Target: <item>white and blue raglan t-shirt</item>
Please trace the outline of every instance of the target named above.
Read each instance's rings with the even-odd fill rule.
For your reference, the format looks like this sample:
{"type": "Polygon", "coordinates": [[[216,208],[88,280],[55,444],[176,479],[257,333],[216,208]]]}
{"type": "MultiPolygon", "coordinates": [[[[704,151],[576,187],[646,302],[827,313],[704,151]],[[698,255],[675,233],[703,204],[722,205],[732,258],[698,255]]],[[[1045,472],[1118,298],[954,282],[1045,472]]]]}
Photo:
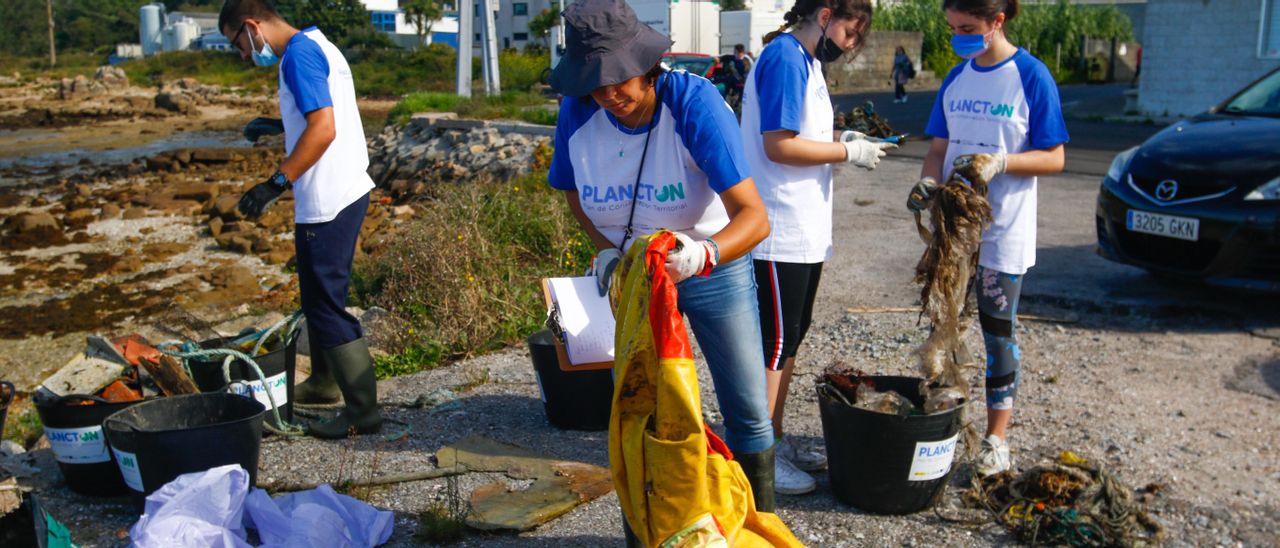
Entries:
{"type": "MultiPolygon", "coordinates": [[[[981,67],[971,60],[954,67],[942,83],[926,131],[931,136],[948,140],[942,175],[949,175],[953,159],[962,154],[1003,152],[1012,153],[1052,148],[1069,140],[1056,83],[1046,66],[1024,49],[1020,49],[1010,58],[992,67],[981,67]]],[[[1002,174],[990,183],[988,198],[992,206],[993,222],[983,234],[979,262],[984,267],[1008,274],[1022,275],[1036,263],[1036,238],[1037,177],[1002,174]]]]}
{"type": "Polygon", "coordinates": [[[314,26],[295,34],[289,41],[279,67],[279,104],[285,132],[285,152],[290,155],[307,126],[306,114],[325,107],[332,107],[336,132],[335,139],[317,162],[293,183],[296,223],[311,224],[331,221],[346,207],[370,191],[375,186],[367,173],[369,162],[364,132],[357,105],[352,72],[341,52],[314,26]]]}
{"type": "Polygon", "coordinates": [[[696,239],[708,238],[727,226],[729,218],[719,195],[750,176],[733,112],[708,79],[681,71],[670,71],[659,77],[657,88],[660,99],[658,117],[651,134],[647,154],[643,153],[650,122],[634,130],[621,125],[612,115],[589,98],[567,97],[561,102],[548,181],[554,189],[577,191],[580,204],[593,225],[615,245],[621,244],[634,198],[633,238],[626,243],[629,248],[636,238],[663,229],[685,233],[696,239]],[[646,157],[637,191],[636,182],[642,154],[646,157]]]}
{"type": "Polygon", "coordinates": [[[765,47],[747,79],[742,100],[741,132],[752,174],[769,216],[771,232],[753,251],[753,258],[772,261],[809,264],[823,262],[832,257],[832,167],[828,164],[813,166],[795,166],[778,163],[769,159],[764,151],[763,134],[776,131],[791,131],[803,139],[825,142],[833,142],[833,109],[820,62],[813,58],[795,37],[788,33],[782,33],[765,47]]]}

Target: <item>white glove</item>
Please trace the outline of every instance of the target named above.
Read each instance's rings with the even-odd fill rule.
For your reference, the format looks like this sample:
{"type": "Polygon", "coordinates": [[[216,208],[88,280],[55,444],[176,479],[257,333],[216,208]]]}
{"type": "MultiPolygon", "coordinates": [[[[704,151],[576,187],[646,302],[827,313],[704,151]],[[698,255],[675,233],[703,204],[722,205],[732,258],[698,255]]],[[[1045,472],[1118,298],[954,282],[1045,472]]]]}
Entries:
{"type": "Polygon", "coordinates": [[[841,143],[846,147],[846,161],[860,167],[870,170],[876,168],[880,159],[886,155],[886,150],[896,148],[896,144],[885,142],[873,142],[865,139],[865,135],[850,130],[841,135],[841,143]]]}
{"type": "Polygon", "coordinates": [[[668,252],[665,268],[674,283],[679,283],[693,276],[707,275],[716,264],[716,254],[709,243],[705,241],[700,242],[682,233],[675,233],[679,245],[668,252]]]}
{"type": "Polygon", "coordinates": [[[612,274],[620,262],[622,255],[620,251],[616,248],[608,248],[598,252],[592,261],[592,264],[586,275],[594,275],[596,278],[597,286],[601,296],[607,295],[610,286],[612,274]]]}
{"type": "Polygon", "coordinates": [[[1004,152],[969,154],[957,156],[953,161],[953,169],[958,170],[972,165],[976,166],[977,176],[989,184],[996,176],[1005,172],[1007,167],[1007,158],[1004,152]]]}
{"type": "Polygon", "coordinates": [[[852,130],[846,130],[841,133],[839,140],[839,142],[847,142],[860,139],[864,140],[868,137],[863,133],[852,130]]]}

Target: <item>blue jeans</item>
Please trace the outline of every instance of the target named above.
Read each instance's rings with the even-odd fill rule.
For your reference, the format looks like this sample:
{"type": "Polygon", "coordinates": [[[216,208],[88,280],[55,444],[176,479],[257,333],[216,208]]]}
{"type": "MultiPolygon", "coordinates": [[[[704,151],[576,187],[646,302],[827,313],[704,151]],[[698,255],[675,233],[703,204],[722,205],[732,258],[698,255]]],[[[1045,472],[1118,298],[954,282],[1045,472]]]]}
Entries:
{"type": "Polygon", "coordinates": [[[752,259],[749,255],[721,265],[706,278],[692,277],[677,285],[679,310],[685,315],[709,366],[726,431],[725,440],[732,452],[759,453],[773,447],[774,439],[768,409],[756,286],[752,259]]]}

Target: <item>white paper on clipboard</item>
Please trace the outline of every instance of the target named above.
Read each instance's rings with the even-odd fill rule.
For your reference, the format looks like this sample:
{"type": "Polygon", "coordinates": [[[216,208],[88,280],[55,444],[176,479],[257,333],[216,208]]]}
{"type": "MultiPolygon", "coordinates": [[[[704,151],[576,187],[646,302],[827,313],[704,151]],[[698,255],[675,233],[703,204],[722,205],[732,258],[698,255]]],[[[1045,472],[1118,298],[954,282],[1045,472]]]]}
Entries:
{"type": "Polygon", "coordinates": [[[559,315],[559,324],[564,333],[566,351],[569,363],[576,365],[614,361],[615,320],[607,297],[599,294],[594,276],[566,278],[549,278],[548,283],[552,297],[559,315]]]}

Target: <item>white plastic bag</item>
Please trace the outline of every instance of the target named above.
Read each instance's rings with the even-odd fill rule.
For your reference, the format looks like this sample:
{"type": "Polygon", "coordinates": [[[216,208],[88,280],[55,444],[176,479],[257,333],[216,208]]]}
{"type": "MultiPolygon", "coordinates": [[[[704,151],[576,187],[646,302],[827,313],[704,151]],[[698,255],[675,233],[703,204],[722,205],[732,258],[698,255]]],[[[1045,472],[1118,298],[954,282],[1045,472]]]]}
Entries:
{"type": "Polygon", "coordinates": [[[129,532],[134,546],[145,548],[162,548],[196,546],[215,548],[248,548],[241,525],[244,500],[248,491],[248,473],[238,465],[228,465],[201,472],[181,475],[147,497],[143,515],[129,532]]]}
{"type": "Polygon", "coordinates": [[[385,543],[393,532],[394,516],[391,511],[382,511],[354,498],[338,494],[327,484],[313,490],[289,494],[273,499],[262,489],[250,489],[248,473],[238,465],[228,465],[201,472],[182,475],[147,497],[144,514],[129,532],[134,545],[141,548],[164,547],[248,548],[245,538],[244,526],[255,528],[265,548],[372,547],[385,543]]]}

